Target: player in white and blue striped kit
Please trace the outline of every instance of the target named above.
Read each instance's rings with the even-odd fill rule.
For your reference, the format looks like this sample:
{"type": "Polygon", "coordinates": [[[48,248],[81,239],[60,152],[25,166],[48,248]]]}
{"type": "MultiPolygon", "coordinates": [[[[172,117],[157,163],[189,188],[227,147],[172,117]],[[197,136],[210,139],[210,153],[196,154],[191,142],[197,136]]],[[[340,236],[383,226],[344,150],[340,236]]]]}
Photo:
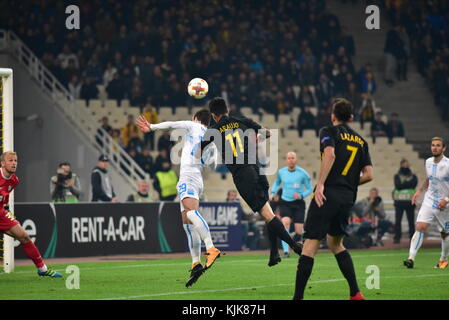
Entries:
{"type": "Polygon", "coordinates": [[[202,162],[196,156],[200,144],[210,122],[210,112],[206,109],[202,109],[195,113],[191,121],[169,121],[156,124],[151,124],[141,115],[136,123],[144,133],[154,130],[163,130],[180,129],[185,130],[184,143],[182,150],[180,171],[180,175],[177,187],[180,200],[181,211],[184,229],[188,239],[189,247],[192,258],[192,262],[191,277],[185,286],[190,286],[195,283],[205,270],[211,267],[215,260],[220,257],[220,251],[213,244],[208,224],[199,212],[199,200],[203,190],[202,170],[204,166],[202,162]],[[201,264],[201,240],[205,243],[207,259],[204,268],[201,264]]]}
{"type": "Polygon", "coordinates": [[[423,185],[414,195],[412,199],[412,204],[415,204],[423,191],[427,189],[422,205],[419,211],[416,223],[416,231],[412,238],[410,246],[409,258],[403,262],[407,268],[413,268],[416,255],[423,242],[424,234],[432,222],[436,220],[441,234],[442,242],[442,251],[440,259],[436,267],[442,269],[447,268],[448,264],[447,258],[449,253],[449,209],[447,206],[449,202],[449,158],[445,157],[444,154],[446,147],[443,139],[439,137],[433,137],[431,144],[431,151],[433,156],[427,159],[425,163],[427,178],[423,185]]]}

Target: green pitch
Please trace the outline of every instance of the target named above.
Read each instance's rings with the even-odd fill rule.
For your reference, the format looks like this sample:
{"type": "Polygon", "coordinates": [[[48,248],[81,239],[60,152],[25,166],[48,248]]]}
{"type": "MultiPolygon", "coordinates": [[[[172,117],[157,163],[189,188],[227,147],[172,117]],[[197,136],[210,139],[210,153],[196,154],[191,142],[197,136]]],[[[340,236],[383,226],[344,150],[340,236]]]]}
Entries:
{"type": "MultiPolygon", "coordinates": [[[[297,260],[295,256],[285,259],[278,265],[272,268],[266,267],[268,256],[251,254],[234,256],[230,253],[218,260],[211,269],[206,272],[193,287],[187,289],[184,285],[189,276],[190,259],[173,259],[142,261],[89,263],[78,264],[80,272],[80,289],[66,289],[66,282],[68,275],[66,271],[67,265],[57,265],[51,266],[65,275],[63,279],[38,278],[32,266],[17,267],[14,274],[0,274],[0,300],[9,299],[187,299],[191,300],[212,299],[235,300],[241,299],[268,300],[276,299],[291,300],[293,293],[297,260]]],[[[442,270],[433,268],[439,257],[439,250],[421,250],[417,258],[415,269],[406,269],[401,263],[407,255],[406,251],[388,250],[390,251],[356,251],[352,252],[358,278],[359,286],[367,299],[449,299],[449,268],[442,270]],[[372,271],[368,274],[367,267],[371,265],[377,266],[380,272],[379,289],[366,289],[367,278],[373,275],[372,271]]],[[[347,284],[340,273],[334,257],[329,252],[317,255],[313,272],[305,295],[305,299],[335,299],[346,300],[348,296],[347,284]]],[[[375,281],[368,282],[375,285],[375,281]]]]}

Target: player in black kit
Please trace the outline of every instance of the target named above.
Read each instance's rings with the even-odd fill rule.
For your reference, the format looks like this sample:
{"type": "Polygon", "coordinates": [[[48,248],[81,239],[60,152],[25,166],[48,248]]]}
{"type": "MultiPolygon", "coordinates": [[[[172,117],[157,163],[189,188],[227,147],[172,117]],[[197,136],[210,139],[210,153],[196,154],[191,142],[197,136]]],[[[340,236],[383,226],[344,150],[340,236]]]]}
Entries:
{"type": "Polygon", "coordinates": [[[252,120],[245,117],[241,117],[229,116],[225,100],[222,98],[218,97],[212,99],[209,103],[210,112],[216,124],[207,130],[203,137],[200,150],[204,150],[209,143],[213,141],[217,147],[223,162],[227,167],[231,173],[236,187],[241,196],[254,212],[258,212],[263,218],[267,225],[271,248],[270,255],[270,259],[268,265],[272,266],[280,262],[277,237],[286,242],[297,254],[301,254],[302,245],[294,241],[287,232],[281,221],[275,216],[268,202],[269,194],[269,184],[265,175],[260,173],[257,157],[256,143],[258,138],[265,136],[269,139],[270,131],[264,128],[252,120]]]}
{"type": "Polygon", "coordinates": [[[309,208],[304,228],[304,236],[305,240],[303,250],[298,263],[294,301],[303,299],[304,290],[313,268],[314,257],[319,247],[320,241],[327,236],[328,246],[335,256],[341,271],[348,282],[350,289],[350,300],[364,300],[363,296],[359,290],[351,257],[343,245],[343,239],[352,207],[356,198],[358,186],[373,180],[372,167],[367,142],[346,124],[353,120],[352,105],[347,99],[337,98],[333,104],[331,118],[333,125],[321,128],[319,137],[322,159],[320,171],[313,198],[309,208]]]}

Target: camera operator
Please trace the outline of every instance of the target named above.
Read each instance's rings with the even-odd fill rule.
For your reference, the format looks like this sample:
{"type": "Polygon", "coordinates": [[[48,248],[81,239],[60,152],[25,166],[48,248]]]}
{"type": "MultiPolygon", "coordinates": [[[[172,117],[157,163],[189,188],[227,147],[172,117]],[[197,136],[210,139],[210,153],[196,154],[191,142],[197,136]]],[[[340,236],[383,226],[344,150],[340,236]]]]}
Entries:
{"type": "Polygon", "coordinates": [[[361,223],[361,227],[358,232],[360,236],[365,230],[368,234],[377,229],[378,232],[377,235],[376,243],[374,244],[383,246],[382,238],[384,234],[392,228],[392,222],[386,219],[386,215],[382,198],[380,197],[379,192],[377,188],[372,188],[370,191],[369,196],[356,203],[355,207],[360,209],[358,213],[357,213],[359,220],[361,223]]]}
{"type": "Polygon", "coordinates": [[[50,186],[50,192],[52,201],[55,202],[74,203],[78,202],[81,195],[81,187],[79,179],[77,175],[71,171],[71,166],[69,162],[64,162],[59,164],[57,171],[57,175],[51,177],[50,186]]]}

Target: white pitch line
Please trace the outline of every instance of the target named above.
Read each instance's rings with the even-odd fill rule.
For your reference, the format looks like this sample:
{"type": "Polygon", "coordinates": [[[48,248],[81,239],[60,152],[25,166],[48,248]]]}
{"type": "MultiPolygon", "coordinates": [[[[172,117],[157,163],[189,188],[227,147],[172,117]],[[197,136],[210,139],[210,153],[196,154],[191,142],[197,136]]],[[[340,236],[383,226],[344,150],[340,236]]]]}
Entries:
{"type": "MultiPolygon", "coordinates": [[[[180,295],[200,293],[212,293],[233,291],[237,291],[259,289],[271,288],[275,287],[286,286],[293,286],[292,282],[287,284],[282,284],[262,286],[240,287],[236,288],[216,289],[204,290],[198,291],[186,291],[170,292],[150,294],[140,295],[121,297],[117,297],[98,299],[99,300],[117,300],[136,299],[152,297],[167,296],[180,295]]],[[[406,276],[388,276],[380,278],[382,279],[387,279],[410,278],[415,278],[438,277],[449,277],[449,274],[422,274],[424,275],[406,276]]],[[[324,280],[310,281],[309,284],[327,283],[345,281],[346,279],[341,278],[337,279],[332,279],[324,280]]],[[[358,280],[366,280],[366,278],[362,278],[358,280]]]]}
{"type": "MultiPolygon", "coordinates": [[[[175,262],[177,263],[166,263],[148,264],[122,265],[118,266],[114,265],[110,266],[94,267],[80,267],[80,271],[86,271],[106,269],[120,269],[137,268],[160,267],[164,267],[184,265],[188,265],[188,263],[175,262]]],[[[379,257],[383,257],[404,255],[404,253],[391,253],[389,254],[379,254],[351,255],[352,258],[360,258],[379,257]]],[[[234,261],[232,260],[224,262],[227,264],[254,263],[258,263],[265,262],[267,259],[246,259],[244,260],[239,260],[234,261]]],[[[437,252],[423,252],[418,255],[435,255],[437,252]]],[[[334,259],[334,256],[328,256],[320,257],[319,255],[319,259],[334,259]]],[[[294,262],[296,265],[296,259],[292,259],[288,260],[284,259],[283,261],[287,263],[294,262]]],[[[30,271],[18,271],[13,274],[23,274],[30,273],[30,271]]],[[[60,269],[54,269],[57,271],[64,272],[64,270],[60,269]]],[[[0,273],[0,275],[4,275],[7,273],[0,273]]],[[[100,262],[106,264],[109,262],[105,261],[106,262],[100,262]]],[[[118,263],[116,262],[110,262],[113,263],[118,263]]]]}

